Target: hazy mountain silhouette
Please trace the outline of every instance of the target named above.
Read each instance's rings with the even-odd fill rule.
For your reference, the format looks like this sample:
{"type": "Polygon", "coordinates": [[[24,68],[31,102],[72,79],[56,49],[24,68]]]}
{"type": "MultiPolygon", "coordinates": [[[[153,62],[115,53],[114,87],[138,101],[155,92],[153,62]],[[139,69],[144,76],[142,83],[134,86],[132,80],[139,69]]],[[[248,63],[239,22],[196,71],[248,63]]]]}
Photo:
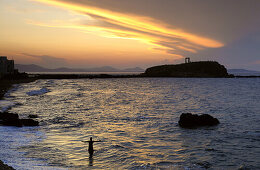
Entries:
{"type": "Polygon", "coordinates": [[[26,65],[22,64],[15,64],[15,68],[19,70],[21,72],[144,72],[144,69],[143,69],[139,67],[132,68],[120,69],[114,68],[110,66],[97,67],[93,68],[68,68],[64,67],[52,69],[46,68],[33,64],[26,65]]]}
{"type": "Polygon", "coordinates": [[[232,74],[236,76],[260,76],[260,71],[251,70],[241,69],[229,69],[227,70],[229,74],[232,74]]]}
{"type": "Polygon", "coordinates": [[[124,69],[124,71],[129,72],[144,72],[144,69],[143,69],[139,67],[134,67],[136,68],[130,68],[124,69]]]}

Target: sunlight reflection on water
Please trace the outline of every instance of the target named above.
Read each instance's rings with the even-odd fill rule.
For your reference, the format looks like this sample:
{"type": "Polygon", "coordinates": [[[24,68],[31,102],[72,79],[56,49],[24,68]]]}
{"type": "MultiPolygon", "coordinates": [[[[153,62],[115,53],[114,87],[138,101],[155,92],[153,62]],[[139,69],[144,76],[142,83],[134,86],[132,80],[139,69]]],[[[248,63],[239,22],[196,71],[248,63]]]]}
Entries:
{"type": "Polygon", "coordinates": [[[25,117],[30,113],[38,114],[42,125],[34,131],[39,131],[45,135],[42,140],[32,142],[19,149],[27,153],[26,157],[37,159],[43,159],[48,162],[50,166],[58,166],[68,168],[85,168],[90,166],[94,169],[114,168],[127,169],[172,167],[176,169],[185,167],[194,168],[236,168],[243,164],[253,168],[260,167],[260,163],[256,159],[260,152],[259,144],[260,138],[259,124],[260,98],[260,79],[196,79],[152,78],[142,79],[96,79],[66,80],[39,80],[35,82],[23,85],[15,91],[11,93],[13,101],[22,104],[10,110],[25,117]],[[180,114],[185,112],[199,113],[208,113],[219,119],[221,123],[219,126],[194,129],[182,129],[177,125],[180,114]],[[81,142],[88,140],[91,136],[104,142],[94,144],[95,151],[93,159],[89,159],[86,143],[81,142]],[[50,91],[40,95],[28,96],[26,92],[45,88],[50,91]]]}

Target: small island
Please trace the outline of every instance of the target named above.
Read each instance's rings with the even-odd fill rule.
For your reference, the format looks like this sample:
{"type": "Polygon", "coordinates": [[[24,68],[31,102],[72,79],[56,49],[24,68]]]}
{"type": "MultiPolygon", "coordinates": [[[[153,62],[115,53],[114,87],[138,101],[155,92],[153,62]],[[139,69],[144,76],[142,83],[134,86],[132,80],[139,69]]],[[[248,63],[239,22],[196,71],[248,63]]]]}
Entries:
{"type": "Polygon", "coordinates": [[[189,77],[208,78],[223,78],[232,77],[232,75],[229,75],[226,68],[222,65],[215,61],[206,61],[190,62],[189,57],[187,62],[185,59],[185,63],[181,64],[171,65],[163,65],[151,67],[147,69],[143,75],[147,77],[189,77]]]}

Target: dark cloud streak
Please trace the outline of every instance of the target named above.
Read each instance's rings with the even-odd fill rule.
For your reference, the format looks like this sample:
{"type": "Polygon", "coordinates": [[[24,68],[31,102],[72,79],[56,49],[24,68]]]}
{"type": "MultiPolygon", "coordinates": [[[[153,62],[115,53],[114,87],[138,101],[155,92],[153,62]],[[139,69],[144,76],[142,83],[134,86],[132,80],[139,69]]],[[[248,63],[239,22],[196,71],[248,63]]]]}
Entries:
{"type": "Polygon", "coordinates": [[[260,23],[259,19],[260,13],[260,0],[185,0],[135,0],[128,1],[114,0],[100,0],[96,1],[90,0],[61,0],[64,2],[70,2],[82,5],[89,5],[127,14],[132,14],[150,17],[161,21],[167,23],[173,27],[218,40],[223,41],[228,43],[237,38],[238,35],[243,35],[255,28],[255,25],[260,23]]]}
{"type": "Polygon", "coordinates": [[[163,47],[155,47],[154,49],[164,50],[172,54],[193,57],[194,60],[208,59],[211,60],[220,60],[224,63],[227,63],[230,67],[242,65],[245,63],[254,63],[258,64],[260,51],[258,50],[260,45],[259,39],[260,35],[260,9],[260,0],[133,0],[129,1],[115,0],[100,0],[96,1],[90,0],[58,0],[56,1],[94,7],[98,9],[103,9],[108,11],[131,16],[143,17],[152,21],[158,21],[158,25],[162,24],[162,27],[172,29],[183,31],[183,32],[213,39],[226,46],[213,44],[211,48],[206,48],[210,46],[205,45],[206,40],[202,45],[191,40],[184,36],[174,36],[182,34],[174,34],[169,35],[168,32],[156,32],[159,30],[150,30],[146,27],[133,27],[122,21],[104,16],[98,15],[93,15],[93,13],[84,13],[94,18],[99,22],[93,23],[84,23],[81,25],[89,26],[93,26],[109,30],[106,31],[122,37],[136,37],[135,33],[150,36],[154,38],[151,42],[163,47]],[[116,32],[118,29],[126,32],[116,32]]]}

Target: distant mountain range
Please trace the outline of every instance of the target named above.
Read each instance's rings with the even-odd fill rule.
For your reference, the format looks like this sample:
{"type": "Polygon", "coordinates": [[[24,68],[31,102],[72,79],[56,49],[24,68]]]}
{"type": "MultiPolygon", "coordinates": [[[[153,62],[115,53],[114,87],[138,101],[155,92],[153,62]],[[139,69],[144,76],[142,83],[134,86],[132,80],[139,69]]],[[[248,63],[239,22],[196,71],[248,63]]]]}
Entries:
{"type": "Polygon", "coordinates": [[[67,68],[65,67],[53,69],[46,68],[33,64],[28,65],[20,64],[15,64],[15,68],[19,70],[19,72],[144,72],[144,69],[143,69],[139,67],[123,69],[119,69],[108,66],[99,67],[91,68],[67,68]]]}
{"type": "Polygon", "coordinates": [[[243,69],[229,69],[227,70],[229,74],[232,74],[236,76],[260,76],[260,71],[249,70],[243,69]]]}
{"type": "MultiPolygon", "coordinates": [[[[31,64],[27,65],[23,64],[15,64],[15,68],[19,70],[19,72],[144,72],[145,70],[139,67],[123,69],[120,69],[114,68],[110,66],[97,67],[91,68],[68,68],[64,67],[53,69],[51,69],[39,66],[40,65],[31,64]]],[[[237,76],[260,76],[260,71],[249,70],[243,69],[227,69],[228,73],[237,76]]]]}

